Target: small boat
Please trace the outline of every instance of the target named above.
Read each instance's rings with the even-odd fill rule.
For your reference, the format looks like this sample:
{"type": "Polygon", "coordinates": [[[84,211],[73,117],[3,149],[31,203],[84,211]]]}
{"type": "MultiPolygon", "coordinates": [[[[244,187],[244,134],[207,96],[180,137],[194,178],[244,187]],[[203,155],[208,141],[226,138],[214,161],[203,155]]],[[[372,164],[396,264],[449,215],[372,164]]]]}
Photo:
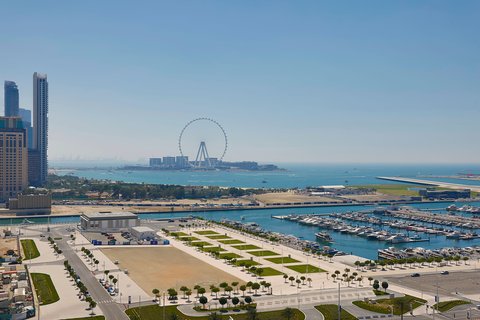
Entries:
{"type": "Polygon", "coordinates": [[[333,240],[330,235],[325,232],[317,232],[319,233],[315,233],[316,238],[318,241],[327,242],[332,242],[333,240]]]}

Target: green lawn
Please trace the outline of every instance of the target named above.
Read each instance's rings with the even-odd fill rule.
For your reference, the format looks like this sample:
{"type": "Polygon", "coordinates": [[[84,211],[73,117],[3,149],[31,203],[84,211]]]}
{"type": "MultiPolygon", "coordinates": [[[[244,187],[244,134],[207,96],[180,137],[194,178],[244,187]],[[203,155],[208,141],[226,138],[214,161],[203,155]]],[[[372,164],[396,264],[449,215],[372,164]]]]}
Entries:
{"type": "Polygon", "coordinates": [[[182,232],[171,232],[170,235],[175,237],[190,236],[186,233],[182,232]]]}
{"type": "Polygon", "coordinates": [[[303,264],[301,265],[297,265],[285,266],[285,267],[297,272],[302,273],[314,273],[325,272],[325,270],[315,266],[307,264],[303,264]]]}
{"type": "Polygon", "coordinates": [[[418,191],[410,190],[408,190],[412,188],[416,188],[420,187],[418,185],[402,184],[379,184],[377,185],[354,186],[354,187],[361,188],[371,188],[376,189],[377,192],[382,193],[387,195],[402,196],[418,196],[418,191]]]}
{"type": "MultiPolygon", "coordinates": [[[[171,318],[174,313],[182,320],[208,320],[210,316],[191,317],[183,315],[177,308],[176,306],[167,306],[165,309],[166,318],[163,317],[163,307],[156,305],[150,305],[148,306],[138,307],[127,309],[126,313],[130,318],[132,320],[167,320],[171,318]]],[[[259,318],[257,319],[266,320],[277,320],[284,319],[282,314],[283,310],[278,311],[262,312],[258,312],[259,318]]],[[[290,320],[304,320],[305,318],[304,314],[297,309],[293,309],[295,315],[290,320]]],[[[247,314],[230,315],[235,320],[248,320],[247,314]]],[[[229,320],[229,315],[220,315],[221,320],[229,320]]]]}
{"type": "Polygon", "coordinates": [[[105,320],[105,317],[103,316],[94,316],[90,317],[78,318],[74,318],[64,319],[65,320],[105,320]]]}
{"type": "Polygon", "coordinates": [[[393,306],[393,312],[396,316],[401,314],[401,306],[403,302],[403,313],[409,312],[409,307],[411,302],[412,304],[413,310],[421,305],[427,301],[413,296],[405,295],[404,297],[400,297],[391,299],[380,299],[376,300],[377,304],[372,304],[361,300],[351,302],[355,305],[363,309],[368,310],[374,312],[386,314],[391,313],[391,306],[393,306]]]}
{"type": "Polygon", "coordinates": [[[205,247],[201,248],[202,251],[207,252],[219,252],[226,251],[226,249],[219,247],[205,247]]]}
{"type": "Polygon", "coordinates": [[[289,263],[296,263],[301,262],[297,260],[289,257],[275,257],[273,258],[266,258],[265,260],[272,262],[276,264],[289,263]]]}
{"type": "Polygon", "coordinates": [[[235,264],[238,266],[240,266],[240,263],[244,262],[246,267],[255,266],[261,264],[257,262],[252,260],[246,259],[244,260],[237,260],[235,264]]]}
{"type": "Polygon", "coordinates": [[[20,240],[23,249],[24,255],[24,260],[32,259],[36,258],[40,256],[40,254],[34,240],[30,239],[20,240]]]}
{"type": "Polygon", "coordinates": [[[204,246],[212,246],[212,244],[208,242],[204,241],[198,241],[190,243],[194,246],[199,246],[197,247],[204,246]]]}
{"type": "Polygon", "coordinates": [[[260,267],[264,270],[261,276],[263,277],[266,276],[272,276],[283,275],[283,273],[275,269],[268,267],[260,267]]]}
{"type": "Polygon", "coordinates": [[[213,235],[218,234],[218,233],[212,230],[205,230],[203,231],[195,231],[194,233],[198,234],[199,235],[213,235]]]}
{"type": "Polygon", "coordinates": [[[459,305],[470,304],[470,302],[462,300],[451,300],[453,301],[448,301],[440,302],[434,305],[435,308],[441,312],[444,312],[449,310],[459,305]]]}
{"type": "Polygon", "coordinates": [[[243,257],[235,253],[225,252],[227,253],[221,253],[219,256],[220,259],[224,259],[229,257],[233,259],[234,258],[241,258],[243,257]]]}
{"type": "Polygon", "coordinates": [[[231,247],[238,249],[239,250],[252,250],[261,249],[260,247],[253,245],[249,244],[245,244],[243,245],[236,245],[231,247]]]}
{"type": "Polygon", "coordinates": [[[272,251],[266,250],[261,250],[259,251],[250,251],[246,252],[248,253],[255,256],[259,257],[270,256],[274,256],[279,254],[272,251]]]}
{"type": "Polygon", "coordinates": [[[43,305],[47,305],[55,302],[59,300],[59,297],[57,292],[49,275],[41,273],[32,273],[31,276],[38,296],[43,305]]]}
{"type": "Polygon", "coordinates": [[[191,236],[185,236],[178,238],[182,241],[197,241],[201,239],[191,236]]]}
{"type": "Polygon", "coordinates": [[[230,244],[228,245],[235,244],[241,244],[246,243],[240,240],[234,239],[228,239],[226,240],[219,240],[218,242],[222,243],[223,244],[230,244]]]}
{"type": "Polygon", "coordinates": [[[232,238],[226,235],[212,235],[210,236],[206,236],[207,238],[215,240],[222,239],[230,239],[232,238]]]}
{"type": "MultiPolygon", "coordinates": [[[[315,306],[315,308],[323,314],[324,318],[324,320],[337,320],[338,318],[338,306],[334,304],[329,304],[327,305],[323,305],[315,306]]],[[[344,309],[343,308],[341,311],[341,320],[355,320],[358,319],[344,309]]]]}

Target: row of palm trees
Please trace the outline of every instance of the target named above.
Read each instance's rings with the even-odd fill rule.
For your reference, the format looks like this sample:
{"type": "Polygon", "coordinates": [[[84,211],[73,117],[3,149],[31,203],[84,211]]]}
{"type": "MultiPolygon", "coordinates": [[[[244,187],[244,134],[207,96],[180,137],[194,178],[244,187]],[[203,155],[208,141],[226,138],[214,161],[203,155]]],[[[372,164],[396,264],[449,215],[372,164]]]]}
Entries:
{"type": "Polygon", "coordinates": [[[96,269],[97,271],[98,269],[99,260],[98,260],[95,258],[93,253],[88,249],[84,247],[82,247],[81,250],[83,253],[90,261],[89,261],[92,266],[95,265],[96,269]]]}
{"type": "Polygon", "coordinates": [[[58,248],[57,244],[55,242],[53,238],[49,237],[47,239],[52,246],[53,250],[54,248],[55,253],[60,254],[62,253],[62,250],[58,248]]]}
{"type": "Polygon", "coordinates": [[[417,264],[421,264],[428,263],[431,267],[434,262],[438,264],[444,261],[449,262],[454,261],[457,265],[462,259],[466,265],[470,257],[464,256],[462,257],[458,255],[457,256],[439,257],[415,257],[394,259],[384,260],[367,260],[363,262],[355,261],[355,266],[362,269],[366,267],[373,268],[377,266],[386,267],[384,266],[389,266],[394,269],[397,265],[404,266],[408,265],[413,266],[417,264]]]}
{"type": "MultiPolygon", "coordinates": [[[[74,281],[80,291],[84,296],[87,294],[88,290],[86,286],[81,281],[77,281],[78,277],[72,266],[69,264],[68,260],[64,260],[64,266],[67,271],[68,272],[70,277],[74,279],[74,281]]],[[[89,306],[92,311],[92,315],[93,313],[93,309],[96,307],[97,303],[89,296],[85,298],[85,300],[89,305],[89,306]]]]}
{"type": "Polygon", "coordinates": [[[310,287],[311,287],[312,279],[304,276],[301,276],[300,278],[292,276],[289,276],[286,274],[283,275],[284,281],[284,283],[288,283],[289,280],[292,287],[293,285],[294,287],[294,281],[297,285],[297,288],[300,288],[300,285],[306,285],[305,281],[308,282],[309,286],[310,287]]]}

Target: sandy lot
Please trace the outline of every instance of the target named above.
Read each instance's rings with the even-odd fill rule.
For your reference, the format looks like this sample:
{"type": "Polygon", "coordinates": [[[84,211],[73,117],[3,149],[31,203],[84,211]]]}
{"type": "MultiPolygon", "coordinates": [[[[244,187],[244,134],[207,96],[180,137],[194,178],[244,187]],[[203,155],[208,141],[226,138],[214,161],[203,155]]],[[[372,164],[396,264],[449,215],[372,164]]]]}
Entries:
{"type": "Polygon", "coordinates": [[[17,242],[16,238],[0,238],[0,254],[2,255],[6,255],[6,252],[11,249],[18,253],[17,246],[17,242]]]}
{"type": "Polygon", "coordinates": [[[192,289],[197,283],[208,290],[209,285],[213,284],[217,285],[224,281],[230,283],[233,281],[243,282],[241,280],[190,255],[182,251],[172,247],[155,247],[153,248],[105,248],[101,251],[112,260],[119,260],[121,269],[128,269],[130,277],[147,293],[151,293],[152,289],[157,288],[161,292],[173,287],[178,291],[180,287],[184,285],[192,289]]]}
{"type": "Polygon", "coordinates": [[[255,195],[255,199],[266,204],[275,203],[293,203],[297,202],[301,203],[310,202],[330,202],[334,203],[339,201],[328,197],[318,196],[311,196],[303,194],[300,194],[292,192],[276,192],[274,193],[270,193],[255,195]]]}

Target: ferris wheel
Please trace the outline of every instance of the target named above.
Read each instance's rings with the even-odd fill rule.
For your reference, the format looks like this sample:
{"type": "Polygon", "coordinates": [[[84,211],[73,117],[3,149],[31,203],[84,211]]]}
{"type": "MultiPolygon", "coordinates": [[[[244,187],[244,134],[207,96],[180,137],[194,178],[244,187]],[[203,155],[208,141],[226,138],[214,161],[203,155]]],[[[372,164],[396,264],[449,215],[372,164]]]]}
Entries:
{"type": "Polygon", "coordinates": [[[184,126],[179,135],[178,144],[180,154],[189,166],[196,168],[202,168],[213,169],[223,160],[228,148],[228,142],[227,135],[221,124],[213,119],[204,117],[200,117],[190,121],[184,126]],[[209,153],[207,146],[207,141],[211,148],[209,153]]]}

